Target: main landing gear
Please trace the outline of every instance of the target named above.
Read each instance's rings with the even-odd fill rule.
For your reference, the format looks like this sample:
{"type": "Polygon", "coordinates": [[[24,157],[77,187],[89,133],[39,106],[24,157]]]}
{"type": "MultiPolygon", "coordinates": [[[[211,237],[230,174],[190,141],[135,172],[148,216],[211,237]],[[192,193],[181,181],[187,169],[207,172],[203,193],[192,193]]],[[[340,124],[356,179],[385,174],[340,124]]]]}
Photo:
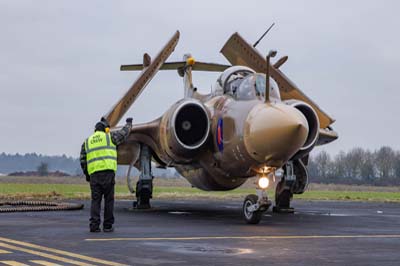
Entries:
{"type": "Polygon", "coordinates": [[[273,212],[278,213],[294,213],[294,208],[290,207],[290,202],[293,196],[293,193],[291,192],[290,185],[287,184],[290,182],[286,182],[285,178],[283,179],[277,184],[275,192],[275,205],[273,208],[273,212]]]}
{"type": "Polygon", "coordinates": [[[294,208],[290,207],[290,203],[293,197],[293,190],[296,184],[296,176],[294,172],[294,166],[292,161],[289,161],[284,168],[284,174],[279,182],[276,187],[275,194],[275,205],[273,208],[273,212],[278,213],[294,213],[294,208]]]}
{"type": "MultiPolygon", "coordinates": [[[[151,153],[150,148],[146,145],[142,144],[140,148],[140,174],[139,179],[136,185],[136,198],[137,200],[133,202],[133,207],[139,209],[147,209],[151,208],[150,199],[152,198],[153,184],[153,178],[151,170],[151,153]]],[[[131,188],[129,176],[130,175],[129,170],[128,175],[128,185],[131,192],[133,193],[135,191],[131,188]]]]}

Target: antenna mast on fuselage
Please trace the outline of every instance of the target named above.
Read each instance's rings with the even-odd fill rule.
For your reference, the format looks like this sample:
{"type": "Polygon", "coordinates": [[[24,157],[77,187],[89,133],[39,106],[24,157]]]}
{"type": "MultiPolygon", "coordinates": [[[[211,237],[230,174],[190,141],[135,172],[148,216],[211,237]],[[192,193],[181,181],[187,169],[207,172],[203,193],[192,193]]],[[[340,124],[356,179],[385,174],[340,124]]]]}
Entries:
{"type": "Polygon", "coordinates": [[[272,23],[272,24],[264,33],[253,45],[254,49],[259,43],[266,35],[272,28],[275,24],[276,23],[272,23]]]}

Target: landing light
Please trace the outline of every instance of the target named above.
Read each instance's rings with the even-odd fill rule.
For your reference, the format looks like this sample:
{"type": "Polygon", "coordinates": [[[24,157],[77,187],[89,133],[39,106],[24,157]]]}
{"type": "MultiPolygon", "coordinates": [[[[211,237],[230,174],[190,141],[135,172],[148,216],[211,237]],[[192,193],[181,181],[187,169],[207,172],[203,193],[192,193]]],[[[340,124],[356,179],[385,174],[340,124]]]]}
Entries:
{"type": "Polygon", "coordinates": [[[264,176],[262,177],[260,177],[258,181],[258,186],[262,189],[266,189],[269,185],[269,181],[268,177],[264,176]]]}

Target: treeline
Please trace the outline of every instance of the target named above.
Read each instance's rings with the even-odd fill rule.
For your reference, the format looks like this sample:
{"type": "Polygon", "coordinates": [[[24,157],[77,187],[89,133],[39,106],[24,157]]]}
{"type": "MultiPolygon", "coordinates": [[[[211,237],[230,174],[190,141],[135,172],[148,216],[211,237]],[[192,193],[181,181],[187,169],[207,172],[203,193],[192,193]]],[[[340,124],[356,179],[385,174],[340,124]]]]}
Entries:
{"type": "Polygon", "coordinates": [[[81,172],[78,159],[64,155],[58,156],[50,156],[33,153],[28,153],[23,155],[19,154],[5,154],[4,152],[0,154],[0,173],[4,174],[8,174],[13,172],[24,171],[35,171],[43,163],[48,164],[48,171],[61,171],[67,173],[71,175],[80,175],[81,172]]]}
{"type": "MultiPolygon", "coordinates": [[[[354,148],[347,152],[341,152],[333,157],[325,151],[314,153],[310,156],[308,167],[310,182],[325,183],[354,184],[383,185],[400,185],[400,151],[396,151],[389,147],[385,146],[377,150],[372,151],[361,148],[354,148]]],[[[49,156],[32,153],[22,155],[18,154],[10,154],[0,153],[0,174],[7,174],[22,171],[36,171],[41,164],[46,163],[49,171],[59,171],[76,176],[83,175],[80,168],[79,159],[64,155],[58,156],[49,156]]],[[[161,177],[177,177],[179,176],[174,169],[158,169],[153,167],[153,175],[161,177]]],[[[126,176],[127,166],[119,166],[117,176],[126,176]]],[[[132,175],[137,175],[140,173],[134,168],[132,175]]]]}
{"type": "MultiPolygon", "coordinates": [[[[57,156],[50,156],[33,153],[28,153],[23,155],[19,154],[8,154],[4,153],[0,153],[0,174],[7,175],[11,173],[15,175],[24,172],[29,172],[36,171],[40,176],[40,167],[46,164],[46,171],[51,172],[62,172],[74,176],[79,176],[83,175],[78,158],[69,157],[65,155],[57,156]]],[[[173,178],[179,177],[179,174],[173,169],[160,169],[153,167],[153,175],[158,177],[173,178]]],[[[117,176],[122,177],[126,176],[128,166],[118,166],[117,176]]],[[[132,176],[138,176],[139,172],[136,168],[132,168],[132,176]]],[[[34,173],[26,173],[30,175],[34,173]]]]}
{"type": "Polygon", "coordinates": [[[384,146],[377,150],[372,151],[361,148],[354,148],[347,152],[341,152],[335,156],[331,156],[327,152],[323,151],[311,156],[309,162],[308,169],[310,177],[310,182],[327,183],[354,184],[383,185],[387,186],[392,185],[400,185],[400,151],[395,151],[390,147],[384,146]]]}

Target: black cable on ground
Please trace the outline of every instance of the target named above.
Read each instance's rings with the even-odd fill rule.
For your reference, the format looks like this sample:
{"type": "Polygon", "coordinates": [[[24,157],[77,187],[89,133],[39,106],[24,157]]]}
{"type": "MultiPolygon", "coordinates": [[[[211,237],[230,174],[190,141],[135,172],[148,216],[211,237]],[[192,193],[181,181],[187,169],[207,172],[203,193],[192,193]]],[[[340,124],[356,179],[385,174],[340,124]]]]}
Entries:
{"type": "Polygon", "coordinates": [[[0,213],[9,212],[26,212],[49,211],[57,211],[74,210],[78,210],[83,209],[84,205],[77,203],[67,203],[63,202],[59,203],[58,202],[38,201],[0,201],[0,213]]]}

